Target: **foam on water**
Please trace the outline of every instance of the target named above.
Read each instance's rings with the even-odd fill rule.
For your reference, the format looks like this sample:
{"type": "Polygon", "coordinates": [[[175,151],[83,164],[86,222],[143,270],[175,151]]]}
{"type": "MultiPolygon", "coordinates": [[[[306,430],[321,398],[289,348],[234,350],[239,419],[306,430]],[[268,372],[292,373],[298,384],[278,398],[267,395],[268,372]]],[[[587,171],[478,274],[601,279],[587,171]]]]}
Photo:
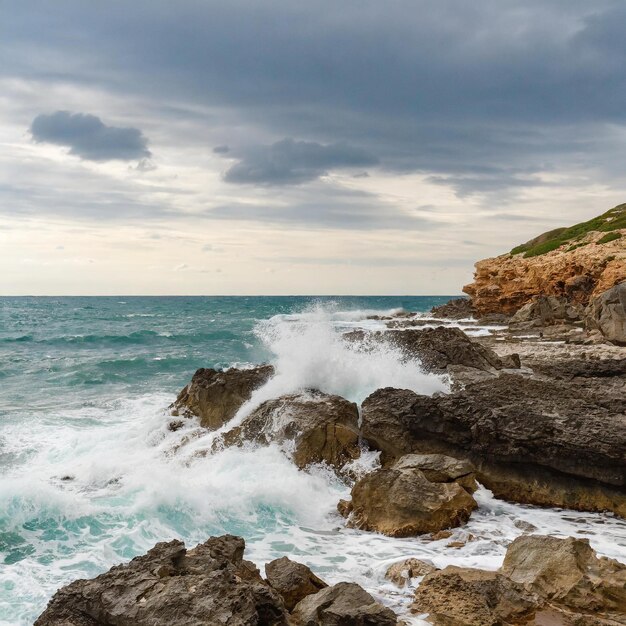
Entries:
{"type": "MultiPolygon", "coordinates": [[[[141,394],[69,402],[63,398],[42,408],[24,406],[20,414],[12,413],[2,425],[0,451],[5,462],[0,480],[0,553],[5,562],[0,571],[0,625],[30,625],[57,588],[79,577],[91,577],[152,547],[157,541],[181,538],[190,546],[222,532],[240,534],[247,540],[247,555],[259,565],[285,554],[305,563],[330,582],[354,580],[398,610],[405,611],[411,600],[412,586],[400,591],[384,581],[384,572],[391,563],[412,556],[443,566],[451,563],[494,569],[501,564],[507,544],[523,531],[521,521],[533,524],[539,533],[587,537],[599,553],[626,561],[626,523],[609,515],[572,513],[497,502],[484,488],[477,492],[479,507],[466,527],[457,530],[451,540],[474,534],[475,539],[459,549],[447,547],[448,541],[430,542],[425,538],[395,539],[348,529],[335,510],[338,499],[347,497],[350,489],[324,467],[300,472],[278,447],[230,449],[207,455],[213,437],[190,419],[176,433],[168,430],[166,408],[174,395],[148,388],[141,394]]],[[[420,365],[392,348],[380,346],[363,351],[341,338],[343,330],[370,323],[368,310],[346,312],[317,305],[296,314],[274,316],[258,324],[254,332],[276,369],[276,376],[256,393],[246,410],[267,398],[314,387],[360,402],[377,387],[391,385],[428,393],[445,389],[445,380],[421,372],[420,365]]],[[[377,466],[378,454],[369,452],[355,464],[355,471],[367,471],[377,466]]]]}

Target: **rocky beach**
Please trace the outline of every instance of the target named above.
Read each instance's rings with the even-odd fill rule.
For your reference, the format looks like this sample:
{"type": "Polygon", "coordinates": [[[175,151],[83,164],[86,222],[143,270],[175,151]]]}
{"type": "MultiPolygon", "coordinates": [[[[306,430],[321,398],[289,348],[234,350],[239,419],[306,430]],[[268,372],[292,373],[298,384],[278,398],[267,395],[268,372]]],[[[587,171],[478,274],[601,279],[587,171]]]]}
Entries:
{"type": "Polygon", "coordinates": [[[167,453],[198,460],[234,450],[257,451],[277,448],[300,473],[325,471],[347,496],[336,500],[336,523],[364,543],[383,535],[401,541],[406,553],[396,555],[367,591],[354,580],[325,581],[324,572],[298,562],[299,547],[295,544],[287,556],[264,563],[245,560],[245,539],[231,535],[213,536],[193,547],[176,540],[158,544],[144,555],[89,580],[78,580],[59,590],[35,623],[39,626],[87,626],[180,624],[329,626],[419,624],[478,626],[529,624],[548,626],[626,624],[626,538],[605,536],[606,543],[615,542],[614,558],[592,547],[597,536],[626,524],[626,205],[621,205],[588,223],[547,233],[501,256],[477,262],[474,282],[463,289],[469,295],[435,307],[428,313],[395,311],[364,316],[364,323],[343,329],[336,340],[359,361],[388,350],[420,365],[421,372],[435,381],[427,393],[392,383],[374,390],[358,403],[326,386],[309,386],[280,393],[286,363],[198,369],[163,416],[163,428],[177,437],[167,453]],[[499,531],[497,519],[490,527],[476,525],[489,500],[511,508],[516,538],[499,531]],[[489,568],[472,567],[465,548],[494,540],[502,549],[489,568]],[[558,510],[567,524],[551,533],[536,527],[522,513],[558,510]],[[446,562],[415,557],[417,544],[446,554],[446,562]]]}

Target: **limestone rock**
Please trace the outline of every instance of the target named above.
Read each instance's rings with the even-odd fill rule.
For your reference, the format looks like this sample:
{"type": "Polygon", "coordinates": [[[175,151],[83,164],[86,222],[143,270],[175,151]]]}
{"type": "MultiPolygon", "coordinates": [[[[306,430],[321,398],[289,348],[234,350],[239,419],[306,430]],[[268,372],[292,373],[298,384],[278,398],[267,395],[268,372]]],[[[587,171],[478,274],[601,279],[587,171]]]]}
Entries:
{"type": "Polygon", "coordinates": [[[477,478],[498,497],[520,502],[587,510],[610,510],[626,517],[626,399],[596,394],[556,380],[544,381],[506,374],[492,380],[467,386],[464,390],[447,395],[422,396],[407,390],[380,389],[366,399],[362,406],[362,434],[372,448],[382,450],[382,459],[385,463],[409,453],[440,453],[473,462],[477,469],[477,478]]]}
{"type": "Polygon", "coordinates": [[[292,442],[292,457],[298,467],[303,468],[312,463],[325,462],[337,468],[342,467],[345,463],[358,457],[360,453],[358,419],[358,410],[356,405],[341,397],[324,393],[316,390],[311,390],[298,394],[290,395],[267,401],[262,404],[243,420],[242,424],[227,432],[222,439],[225,446],[241,445],[247,442],[255,442],[264,445],[274,442],[279,443],[292,442]]]}
{"type": "Polygon", "coordinates": [[[292,620],[293,626],[396,626],[397,618],[393,611],[379,603],[357,584],[343,582],[322,590],[315,594],[308,596],[298,603],[292,614],[292,620]]]}
{"type": "Polygon", "coordinates": [[[516,324],[532,322],[539,326],[548,326],[554,324],[578,322],[583,319],[584,312],[584,308],[581,304],[571,303],[564,297],[548,296],[540,295],[533,299],[517,311],[510,319],[510,323],[514,328],[516,324]]]}
{"type": "Polygon", "coordinates": [[[211,430],[217,430],[231,419],[245,402],[250,399],[253,391],[264,384],[274,373],[274,368],[270,365],[263,365],[250,369],[239,369],[233,368],[223,371],[207,368],[202,368],[196,371],[191,381],[179,394],[176,400],[170,407],[173,415],[195,416],[199,417],[201,425],[211,430]]]}
{"type": "Polygon", "coordinates": [[[267,580],[271,587],[281,595],[286,607],[290,611],[304,598],[329,586],[314,574],[309,568],[302,564],[292,561],[286,556],[266,564],[265,568],[267,580]]]}
{"type": "Polygon", "coordinates": [[[451,319],[462,319],[473,318],[474,312],[471,302],[468,298],[456,298],[458,299],[453,299],[442,305],[431,308],[431,315],[436,318],[451,319]]]}
{"type": "Polygon", "coordinates": [[[452,459],[447,469],[442,461],[443,455],[430,462],[425,461],[426,471],[419,470],[419,458],[425,459],[428,455],[412,455],[401,459],[389,468],[383,468],[366,475],[355,484],[352,490],[352,506],[348,524],[361,529],[375,531],[391,536],[402,537],[432,532],[461,525],[468,520],[472,511],[477,505],[470,493],[454,480],[456,476],[474,482],[470,475],[455,467],[452,459]]]}
{"type": "Polygon", "coordinates": [[[434,566],[421,560],[414,558],[409,558],[393,564],[386,570],[385,578],[389,580],[398,587],[403,588],[409,580],[429,574],[437,570],[434,566]]]}
{"type": "Polygon", "coordinates": [[[245,543],[240,537],[227,536],[212,538],[188,552],[181,540],[158,544],[145,555],[136,558],[126,565],[117,566],[92,580],[78,580],[59,590],[53,597],[44,613],[35,622],[36,626],[148,626],[171,624],[179,626],[196,626],[200,624],[219,624],[231,626],[255,626],[262,623],[271,626],[287,626],[288,616],[281,597],[261,579],[255,567],[243,560],[245,543]]]}
{"type": "Polygon", "coordinates": [[[591,330],[599,330],[607,340],[620,345],[626,345],[626,281],[601,294],[593,300],[589,305],[586,312],[586,325],[591,330]]]}

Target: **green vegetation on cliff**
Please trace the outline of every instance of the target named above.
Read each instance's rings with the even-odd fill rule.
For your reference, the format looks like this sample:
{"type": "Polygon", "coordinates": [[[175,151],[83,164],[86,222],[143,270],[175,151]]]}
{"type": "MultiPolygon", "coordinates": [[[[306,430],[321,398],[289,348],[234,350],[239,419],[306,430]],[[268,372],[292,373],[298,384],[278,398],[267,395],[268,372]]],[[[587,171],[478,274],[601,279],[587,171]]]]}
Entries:
{"type": "Polygon", "coordinates": [[[626,228],[626,204],[621,204],[603,214],[588,221],[566,228],[559,228],[545,233],[511,250],[512,255],[523,253],[525,258],[541,255],[556,249],[568,242],[572,244],[567,250],[572,250],[582,245],[574,243],[581,239],[590,232],[597,231],[611,233],[601,238],[597,243],[607,243],[621,237],[620,233],[610,232],[626,228]]]}

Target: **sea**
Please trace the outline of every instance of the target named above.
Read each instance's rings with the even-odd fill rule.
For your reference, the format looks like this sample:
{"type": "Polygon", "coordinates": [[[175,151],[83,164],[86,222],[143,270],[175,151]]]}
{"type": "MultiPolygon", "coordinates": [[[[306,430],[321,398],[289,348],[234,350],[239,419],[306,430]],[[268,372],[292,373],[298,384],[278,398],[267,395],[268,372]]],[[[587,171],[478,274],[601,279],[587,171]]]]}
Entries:
{"type": "MultiPolygon", "coordinates": [[[[430,307],[446,302],[449,297],[123,297],[0,297],[0,625],[9,626],[31,625],[57,589],[77,578],[89,578],[145,552],[157,542],[179,538],[191,547],[213,535],[232,533],[246,538],[246,555],[262,569],[267,561],[286,555],[307,565],[328,582],[355,581],[400,613],[408,612],[413,586],[397,589],[383,578],[388,565],[408,557],[418,557],[440,567],[450,564],[495,569],[501,564],[508,542],[524,532],[585,537],[599,553],[626,562],[626,522],[608,514],[591,514],[510,504],[496,499],[483,487],[475,494],[480,505],[468,524],[450,538],[432,542],[428,537],[397,539],[347,528],[336,510],[338,500],[349,496],[350,487],[322,465],[299,471],[279,446],[237,448],[210,454],[212,434],[202,430],[192,418],[176,433],[168,429],[170,404],[198,367],[244,367],[267,362],[276,366],[275,378],[255,392],[242,411],[248,411],[266,399],[309,388],[337,394],[359,403],[380,386],[407,388],[426,395],[450,389],[446,378],[424,372],[420,363],[387,346],[359,352],[341,337],[354,328],[385,330],[384,316],[412,310],[428,319],[430,307]],[[467,542],[461,548],[446,545],[451,541],[467,542]]],[[[354,471],[367,471],[378,466],[377,454],[365,454],[354,471]]],[[[490,329],[459,322],[471,334],[486,334],[490,329]]],[[[411,617],[413,624],[425,624],[420,616],[411,617]]]]}

